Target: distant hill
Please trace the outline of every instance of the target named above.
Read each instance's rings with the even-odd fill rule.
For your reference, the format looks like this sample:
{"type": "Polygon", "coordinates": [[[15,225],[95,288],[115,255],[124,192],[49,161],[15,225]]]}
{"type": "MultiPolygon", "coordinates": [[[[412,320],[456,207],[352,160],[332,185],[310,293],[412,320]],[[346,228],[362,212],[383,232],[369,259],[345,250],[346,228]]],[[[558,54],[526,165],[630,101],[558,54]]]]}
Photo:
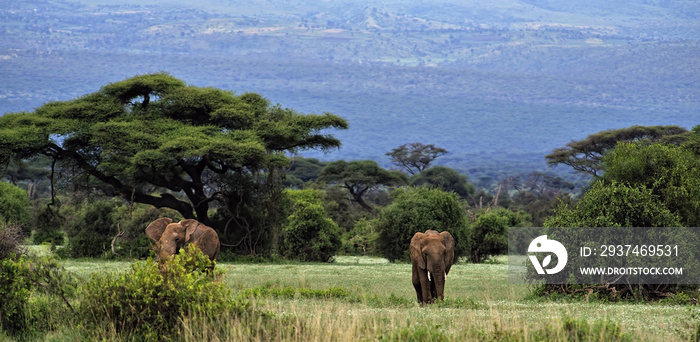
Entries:
{"type": "MultiPolygon", "coordinates": [[[[213,86],[239,92],[253,91],[301,112],[332,112],[350,120],[350,130],[336,133],[343,142],[342,150],[325,155],[313,151],[304,155],[326,159],[373,159],[389,167],[386,151],[408,142],[433,143],[451,152],[437,160],[465,173],[485,186],[514,173],[545,170],[544,155],[555,148],[601,130],[639,125],[678,125],[688,128],[700,124],[700,4],[696,1],[629,0],[617,1],[492,0],[488,1],[293,1],[289,0],[225,1],[87,0],[71,1],[26,0],[0,3],[0,80],[0,113],[30,110],[50,100],[66,100],[97,90],[100,86],[142,73],[167,71],[191,84],[213,86]]],[[[553,170],[570,179],[577,179],[564,167],[553,170]]]]}

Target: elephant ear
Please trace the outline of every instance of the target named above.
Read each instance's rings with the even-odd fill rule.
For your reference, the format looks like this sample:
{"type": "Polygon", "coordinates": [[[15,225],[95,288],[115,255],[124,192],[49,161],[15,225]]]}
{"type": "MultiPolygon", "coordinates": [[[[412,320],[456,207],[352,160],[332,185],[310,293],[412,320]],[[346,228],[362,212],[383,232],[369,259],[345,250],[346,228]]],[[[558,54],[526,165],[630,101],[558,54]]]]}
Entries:
{"type": "Polygon", "coordinates": [[[425,269],[426,265],[425,260],[422,253],[422,241],[426,235],[420,232],[416,232],[411,240],[409,252],[410,252],[410,258],[413,264],[417,264],[420,269],[425,269]]]}
{"type": "Polygon", "coordinates": [[[447,231],[442,231],[439,235],[443,237],[446,250],[445,251],[445,273],[448,274],[452,264],[454,260],[454,255],[455,241],[451,234],[447,231]]]}
{"type": "Polygon", "coordinates": [[[165,229],[168,224],[173,223],[171,218],[164,217],[156,220],[151,223],[145,230],[148,237],[155,241],[159,241],[165,229]]]}
{"type": "Polygon", "coordinates": [[[189,243],[190,241],[191,243],[192,234],[194,234],[199,228],[201,224],[200,222],[194,219],[187,219],[179,222],[182,226],[184,226],[186,230],[185,233],[185,241],[189,243]]]}

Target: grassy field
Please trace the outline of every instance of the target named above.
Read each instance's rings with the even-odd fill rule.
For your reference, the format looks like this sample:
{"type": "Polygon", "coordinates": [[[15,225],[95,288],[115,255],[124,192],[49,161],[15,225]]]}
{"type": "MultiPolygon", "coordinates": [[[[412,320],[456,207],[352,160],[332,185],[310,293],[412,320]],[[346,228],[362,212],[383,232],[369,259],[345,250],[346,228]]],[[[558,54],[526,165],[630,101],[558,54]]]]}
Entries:
{"type": "MultiPolygon", "coordinates": [[[[697,307],[657,303],[630,303],[580,302],[534,298],[526,285],[507,283],[507,262],[502,259],[495,263],[478,265],[463,263],[453,266],[446,284],[446,300],[439,304],[422,307],[416,303],[409,264],[389,263],[385,259],[364,257],[339,257],[334,264],[307,263],[221,263],[216,267],[225,271],[220,281],[231,287],[235,294],[244,296],[256,310],[273,313],[279,320],[280,332],[263,335],[251,331],[249,324],[224,319],[216,329],[203,328],[196,323],[185,322],[184,340],[220,340],[220,336],[244,340],[351,341],[359,340],[426,341],[476,340],[510,341],[543,340],[609,340],[613,337],[631,341],[679,341],[694,340],[700,312],[697,307]],[[214,337],[212,330],[227,330],[214,337]]],[[[130,262],[90,261],[66,261],[66,269],[83,276],[93,272],[118,271],[128,268],[130,262]]]]}

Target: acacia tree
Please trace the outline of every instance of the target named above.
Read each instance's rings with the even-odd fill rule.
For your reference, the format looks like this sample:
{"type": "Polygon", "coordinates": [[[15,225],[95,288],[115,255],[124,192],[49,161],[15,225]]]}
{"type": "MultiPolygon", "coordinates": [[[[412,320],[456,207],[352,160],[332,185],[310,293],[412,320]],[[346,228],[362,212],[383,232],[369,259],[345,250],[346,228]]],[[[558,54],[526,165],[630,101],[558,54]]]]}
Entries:
{"type": "MultiPolygon", "coordinates": [[[[286,164],[286,154],[306,149],[327,149],[339,147],[340,141],[323,131],[329,128],[346,129],[346,120],[329,113],[318,115],[304,115],[272,103],[254,92],[240,95],[216,88],[188,86],[182,81],[166,73],[156,73],[137,76],[104,86],[98,91],[72,100],[46,103],[33,112],[9,113],[0,118],[0,157],[7,161],[11,158],[28,158],[38,155],[45,155],[80,174],[99,181],[106,190],[132,201],[177,210],[184,218],[194,218],[211,225],[209,210],[215,207],[230,208],[240,204],[240,198],[235,198],[233,189],[244,185],[269,190],[278,169],[286,164]],[[231,185],[231,179],[248,181],[231,185]],[[267,180],[265,187],[258,185],[267,180]]],[[[233,219],[236,211],[228,210],[222,221],[233,219]]]]}
{"type": "Polygon", "coordinates": [[[476,188],[473,184],[469,183],[467,176],[461,174],[455,170],[444,166],[435,166],[411,177],[408,183],[412,186],[427,186],[437,188],[447,192],[451,191],[457,193],[461,198],[465,199],[473,197],[474,193],[476,192],[476,188]]]}
{"type": "Polygon", "coordinates": [[[406,176],[400,172],[396,171],[391,171],[381,168],[375,161],[369,160],[348,162],[341,160],[329,164],[322,170],[318,179],[325,182],[338,184],[341,187],[348,190],[354,201],[368,211],[373,211],[372,207],[364,201],[363,197],[369,190],[381,185],[388,186],[401,185],[407,182],[406,176]]]}
{"type": "Polygon", "coordinates": [[[549,154],[545,156],[548,164],[553,165],[563,164],[571,166],[575,170],[582,173],[589,174],[596,177],[601,175],[603,170],[601,164],[604,154],[609,150],[614,148],[618,142],[622,141],[631,142],[640,141],[678,143],[686,139],[688,131],[684,128],[677,126],[642,126],[636,125],[631,127],[620,129],[608,130],[592,134],[582,140],[568,142],[565,147],[556,148],[549,154]]]}
{"type": "Polygon", "coordinates": [[[386,155],[390,156],[392,163],[398,166],[409,174],[414,175],[424,170],[438,157],[449,152],[442,147],[437,147],[433,144],[425,145],[421,143],[412,143],[410,144],[405,144],[391,150],[391,152],[386,153],[386,155]]]}

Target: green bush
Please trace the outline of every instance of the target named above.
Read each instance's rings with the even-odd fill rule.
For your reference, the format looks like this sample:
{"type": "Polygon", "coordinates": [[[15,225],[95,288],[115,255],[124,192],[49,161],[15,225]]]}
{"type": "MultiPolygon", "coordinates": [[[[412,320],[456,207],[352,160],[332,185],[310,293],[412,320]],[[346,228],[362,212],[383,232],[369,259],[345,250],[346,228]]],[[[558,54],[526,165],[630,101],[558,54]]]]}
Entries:
{"type": "Polygon", "coordinates": [[[27,329],[27,317],[26,319],[27,305],[32,288],[32,284],[29,278],[29,269],[24,261],[22,257],[14,256],[0,260],[0,294],[0,328],[14,335],[27,329]]]}
{"type": "Polygon", "coordinates": [[[464,256],[468,251],[468,241],[466,233],[466,220],[463,209],[457,195],[453,193],[448,193],[438,189],[431,189],[424,187],[409,187],[398,189],[392,193],[394,201],[381,212],[378,218],[376,227],[379,232],[379,247],[383,256],[392,261],[400,260],[405,261],[409,260],[408,252],[411,239],[416,232],[423,232],[430,229],[440,231],[449,231],[456,240],[455,257],[464,256]]]}
{"type": "Polygon", "coordinates": [[[336,223],[328,217],[323,205],[322,192],[318,190],[288,190],[284,192],[291,201],[290,213],[282,230],[281,254],[288,258],[304,261],[318,261],[329,262],[342,245],[340,229],[336,223]]]}
{"type": "Polygon", "coordinates": [[[74,257],[99,257],[110,248],[111,239],[117,232],[116,223],[111,215],[114,209],[118,204],[118,200],[100,200],[89,202],[81,203],[75,212],[70,212],[63,214],[67,217],[70,217],[64,228],[69,242],[66,246],[69,256],[74,257]]]}
{"type": "Polygon", "coordinates": [[[348,254],[353,255],[380,255],[378,244],[378,231],[374,228],[376,221],[372,220],[372,221],[362,218],[356,222],[355,226],[346,235],[343,242],[343,251],[348,254]]]}
{"type": "Polygon", "coordinates": [[[603,163],[605,170],[602,179],[607,184],[614,182],[627,184],[632,188],[639,188],[648,189],[654,197],[654,201],[668,209],[680,219],[682,225],[688,227],[697,227],[700,223],[700,161],[695,154],[691,151],[681,147],[659,143],[648,145],[625,142],[621,142],[616,145],[615,149],[604,156],[603,163]]]}
{"type": "Polygon", "coordinates": [[[476,221],[471,224],[469,228],[469,238],[470,258],[472,262],[479,263],[483,261],[487,258],[494,255],[505,254],[508,252],[508,232],[510,227],[519,227],[528,226],[530,218],[526,213],[522,211],[514,212],[507,209],[499,208],[483,211],[478,214],[476,221]]]}
{"type": "Polygon", "coordinates": [[[31,206],[26,191],[12,184],[0,181],[0,223],[14,225],[16,225],[23,228],[23,233],[28,235],[29,231],[28,223],[29,225],[31,218],[29,211],[31,206]]]}
{"type": "Polygon", "coordinates": [[[32,211],[32,225],[33,233],[32,240],[35,245],[40,245],[46,242],[50,243],[52,245],[64,245],[65,241],[65,234],[62,230],[66,221],[64,217],[58,213],[61,206],[60,201],[56,200],[54,205],[45,205],[37,201],[32,211]]]}
{"type": "Polygon", "coordinates": [[[75,282],[53,256],[44,257],[16,255],[0,260],[0,304],[0,326],[2,330],[16,337],[23,338],[29,338],[34,334],[47,331],[59,325],[59,321],[64,321],[71,308],[69,302],[74,292],[75,282]]]}
{"type": "Polygon", "coordinates": [[[36,245],[40,245],[46,243],[53,245],[64,245],[65,237],[63,232],[56,230],[43,230],[41,231],[36,231],[32,238],[33,243],[36,245]]]}
{"type": "Polygon", "coordinates": [[[212,262],[197,248],[183,249],[172,259],[159,264],[150,260],[133,264],[125,273],[94,274],[82,289],[79,312],[82,321],[88,324],[88,328],[99,330],[112,327],[121,335],[130,339],[145,340],[171,340],[177,333],[183,319],[192,315],[199,316],[213,317],[233,312],[243,312],[245,306],[233,301],[230,290],[221,281],[215,281],[215,276],[206,271],[212,262]],[[108,327],[103,326],[104,322],[108,322],[108,327]]]}

